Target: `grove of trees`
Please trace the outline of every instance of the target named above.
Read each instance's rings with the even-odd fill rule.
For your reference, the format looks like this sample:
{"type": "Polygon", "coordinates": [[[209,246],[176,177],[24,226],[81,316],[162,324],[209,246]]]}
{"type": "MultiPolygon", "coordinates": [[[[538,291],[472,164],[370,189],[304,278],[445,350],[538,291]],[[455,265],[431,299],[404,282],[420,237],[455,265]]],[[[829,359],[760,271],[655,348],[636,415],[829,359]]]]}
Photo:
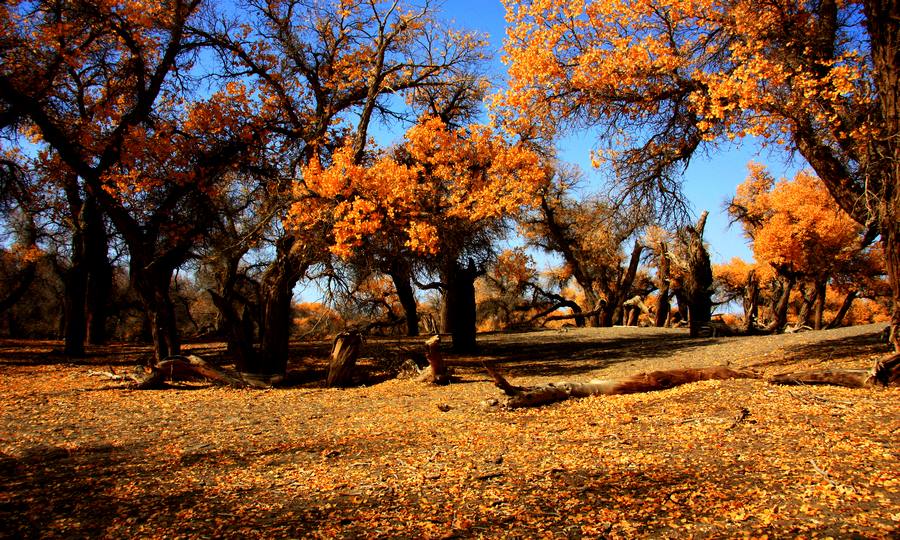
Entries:
{"type": "Polygon", "coordinates": [[[238,371],[266,380],[286,374],[290,339],[301,330],[321,338],[352,319],[357,330],[450,334],[455,352],[477,351],[477,330],[543,325],[686,324],[694,336],[709,329],[716,304],[743,303],[742,331],[770,331],[890,318],[893,346],[900,352],[900,176],[898,146],[898,10],[895,2],[630,0],[565,3],[505,0],[510,22],[505,51],[510,76],[507,88],[493,87],[484,73],[487,49],[484,37],[443,24],[437,3],[366,0],[260,0],[66,1],[24,0],[0,5],[0,207],[5,235],[0,263],[0,331],[12,336],[63,337],[67,356],[84,355],[85,345],[132,337],[151,340],[156,363],[179,353],[185,335],[213,335],[225,340],[238,371]],[[752,244],[755,260],[712,267],[704,237],[707,212],[693,217],[681,191],[683,169],[695,154],[747,135],[800,154],[811,168],[791,180],[777,180],[756,163],[726,209],[752,244]],[[614,179],[608,190],[585,195],[580,171],[554,158],[557,138],[578,128],[598,134],[594,162],[614,179]],[[330,293],[331,306],[297,303],[296,286],[314,284],[330,293]],[[541,272],[531,254],[545,253],[560,265],[541,272]],[[403,135],[389,146],[375,140],[383,130],[403,135]],[[869,313],[848,316],[857,297],[869,313]],[[522,245],[504,250],[510,237],[522,245]]]}

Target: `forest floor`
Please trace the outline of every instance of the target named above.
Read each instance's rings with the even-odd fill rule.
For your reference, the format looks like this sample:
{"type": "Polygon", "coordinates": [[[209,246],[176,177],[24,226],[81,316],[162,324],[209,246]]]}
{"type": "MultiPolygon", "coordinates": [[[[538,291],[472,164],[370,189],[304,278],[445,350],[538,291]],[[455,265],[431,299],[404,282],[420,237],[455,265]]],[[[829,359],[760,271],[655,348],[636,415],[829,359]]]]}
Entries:
{"type": "MultiPolygon", "coordinates": [[[[93,372],[127,372],[149,352],[132,344],[91,349],[88,359],[70,360],[56,353],[59,342],[1,341],[0,355],[0,537],[85,538],[438,538],[829,537],[900,538],[900,389],[857,389],[773,386],[761,380],[706,381],[654,393],[586,398],[534,409],[506,410],[486,407],[482,402],[499,396],[480,363],[494,361],[514,384],[615,377],[649,370],[717,365],[752,368],[765,375],[791,370],[828,367],[869,367],[889,350],[878,338],[882,325],[778,336],[690,339],[683,330],[620,328],[479,335],[481,357],[447,356],[459,380],[444,388],[392,377],[397,347],[419,345],[423,340],[371,339],[364,345],[360,386],[346,389],[322,389],[328,344],[294,344],[289,387],[265,390],[235,390],[196,383],[159,391],[135,391],[93,372]]],[[[192,351],[213,360],[224,353],[220,344],[196,344],[192,351]]]]}

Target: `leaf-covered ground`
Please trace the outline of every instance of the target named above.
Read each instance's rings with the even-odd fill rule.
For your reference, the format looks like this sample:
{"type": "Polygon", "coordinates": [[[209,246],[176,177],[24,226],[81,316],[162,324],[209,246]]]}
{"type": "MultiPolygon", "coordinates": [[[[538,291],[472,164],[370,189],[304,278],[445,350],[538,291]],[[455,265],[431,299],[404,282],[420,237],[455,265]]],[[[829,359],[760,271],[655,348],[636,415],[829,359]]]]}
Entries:
{"type": "MultiPolygon", "coordinates": [[[[654,393],[584,399],[536,409],[503,412],[483,407],[482,401],[498,395],[479,365],[485,359],[496,361],[515,384],[626,375],[650,369],[723,364],[757,369],[765,374],[812,367],[869,367],[886,349],[876,336],[881,327],[856,328],[776,337],[689,339],[681,331],[617,328],[482,336],[483,357],[450,357],[460,381],[447,387],[432,387],[410,380],[387,379],[397,346],[411,341],[371,340],[364,351],[365,386],[341,390],[319,388],[327,345],[296,347],[290,388],[254,391],[224,389],[197,384],[161,391],[132,391],[91,371],[127,371],[147,351],[125,346],[93,350],[94,356],[76,363],[52,353],[55,342],[0,342],[0,536],[17,537],[414,538],[751,537],[898,537],[900,527],[900,390],[773,386],[759,380],[709,381],[654,393]]],[[[207,343],[196,350],[209,358],[222,350],[207,343]]]]}

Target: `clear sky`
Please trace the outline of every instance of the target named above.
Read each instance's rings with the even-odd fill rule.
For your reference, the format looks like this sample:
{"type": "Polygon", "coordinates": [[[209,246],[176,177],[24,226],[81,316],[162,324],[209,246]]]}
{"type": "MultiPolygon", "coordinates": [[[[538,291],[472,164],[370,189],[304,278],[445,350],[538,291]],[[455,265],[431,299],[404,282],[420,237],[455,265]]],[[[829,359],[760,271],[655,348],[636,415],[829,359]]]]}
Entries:
{"type": "MultiPolygon", "coordinates": [[[[805,165],[797,159],[790,163],[787,154],[761,149],[753,140],[746,140],[730,145],[726,145],[709,156],[696,155],[685,174],[685,192],[697,214],[708,209],[710,214],[708,219],[705,238],[709,243],[713,262],[724,262],[736,256],[749,260],[752,256],[738,226],[728,227],[728,218],[723,209],[724,203],[734,195],[736,185],[745,179],[747,172],[746,164],[751,160],[765,163],[775,177],[792,176],[805,165]]],[[[444,20],[456,22],[456,27],[489,35],[490,47],[494,54],[492,71],[495,85],[503,85],[506,70],[501,61],[503,40],[505,36],[505,9],[499,0],[445,0],[442,10],[444,20]]],[[[600,174],[591,167],[589,157],[590,145],[596,140],[590,132],[573,134],[558,144],[561,159],[578,164],[597,189],[602,189],[599,180],[600,174]]]]}

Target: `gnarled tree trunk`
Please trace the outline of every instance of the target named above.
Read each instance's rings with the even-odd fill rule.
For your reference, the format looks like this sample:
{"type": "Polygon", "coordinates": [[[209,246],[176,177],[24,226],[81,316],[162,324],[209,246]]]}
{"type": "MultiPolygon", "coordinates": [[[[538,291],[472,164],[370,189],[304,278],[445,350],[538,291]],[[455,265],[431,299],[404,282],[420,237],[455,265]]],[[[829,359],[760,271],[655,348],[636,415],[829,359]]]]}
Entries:
{"type": "Polygon", "coordinates": [[[334,340],[330,358],[328,373],[326,383],[330,387],[340,387],[349,385],[352,378],[352,373],[359,355],[362,339],[361,335],[355,331],[339,333],[334,340]]]}
{"type": "Polygon", "coordinates": [[[544,405],[573,398],[579,398],[597,395],[615,395],[663,390],[690,383],[706,380],[720,380],[740,378],[758,378],[757,374],[747,371],[739,371],[720,366],[718,367],[691,369],[689,368],[641,373],[628,377],[618,379],[596,380],[585,383],[562,382],[533,387],[514,387],[492,368],[486,367],[496,384],[507,396],[502,405],[509,408],[518,408],[544,405]]]}
{"type": "Polygon", "coordinates": [[[265,377],[284,375],[287,369],[291,323],[291,311],[293,299],[293,288],[305,273],[309,265],[303,246],[299,244],[297,239],[291,236],[285,236],[278,240],[276,248],[276,257],[264,273],[260,289],[261,303],[260,337],[261,341],[260,348],[251,365],[248,365],[248,372],[265,377]]]}
{"type": "Polygon", "coordinates": [[[708,211],[703,211],[695,227],[688,227],[690,238],[688,257],[688,264],[689,272],[684,284],[689,304],[689,321],[690,335],[694,337],[698,336],[702,327],[709,324],[712,311],[712,291],[713,278],[709,255],[703,241],[703,237],[708,211]]]}
{"type": "Polygon", "coordinates": [[[482,272],[477,269],[473,260],[469,259],[467,265],[463,267],[454,259],[450,259],[442,274],[441,278],[445,287],[442,317],[442,333],[451,333],[452,341],[452,351],[460,353],[473,353],[477,351],[476,334],[476,308],[474,283],[476,279],[482,272]]]}
{"type": "Polygon", "coordinates": [[[412,278],[408,263],[398,259],[392,262],[390,271],[388,273],[392,280],[406,318],[406,336],[413,337],[419,335],[419,319],[417,311],[417,304],[414,291],[412,285],[412,278]]]}

